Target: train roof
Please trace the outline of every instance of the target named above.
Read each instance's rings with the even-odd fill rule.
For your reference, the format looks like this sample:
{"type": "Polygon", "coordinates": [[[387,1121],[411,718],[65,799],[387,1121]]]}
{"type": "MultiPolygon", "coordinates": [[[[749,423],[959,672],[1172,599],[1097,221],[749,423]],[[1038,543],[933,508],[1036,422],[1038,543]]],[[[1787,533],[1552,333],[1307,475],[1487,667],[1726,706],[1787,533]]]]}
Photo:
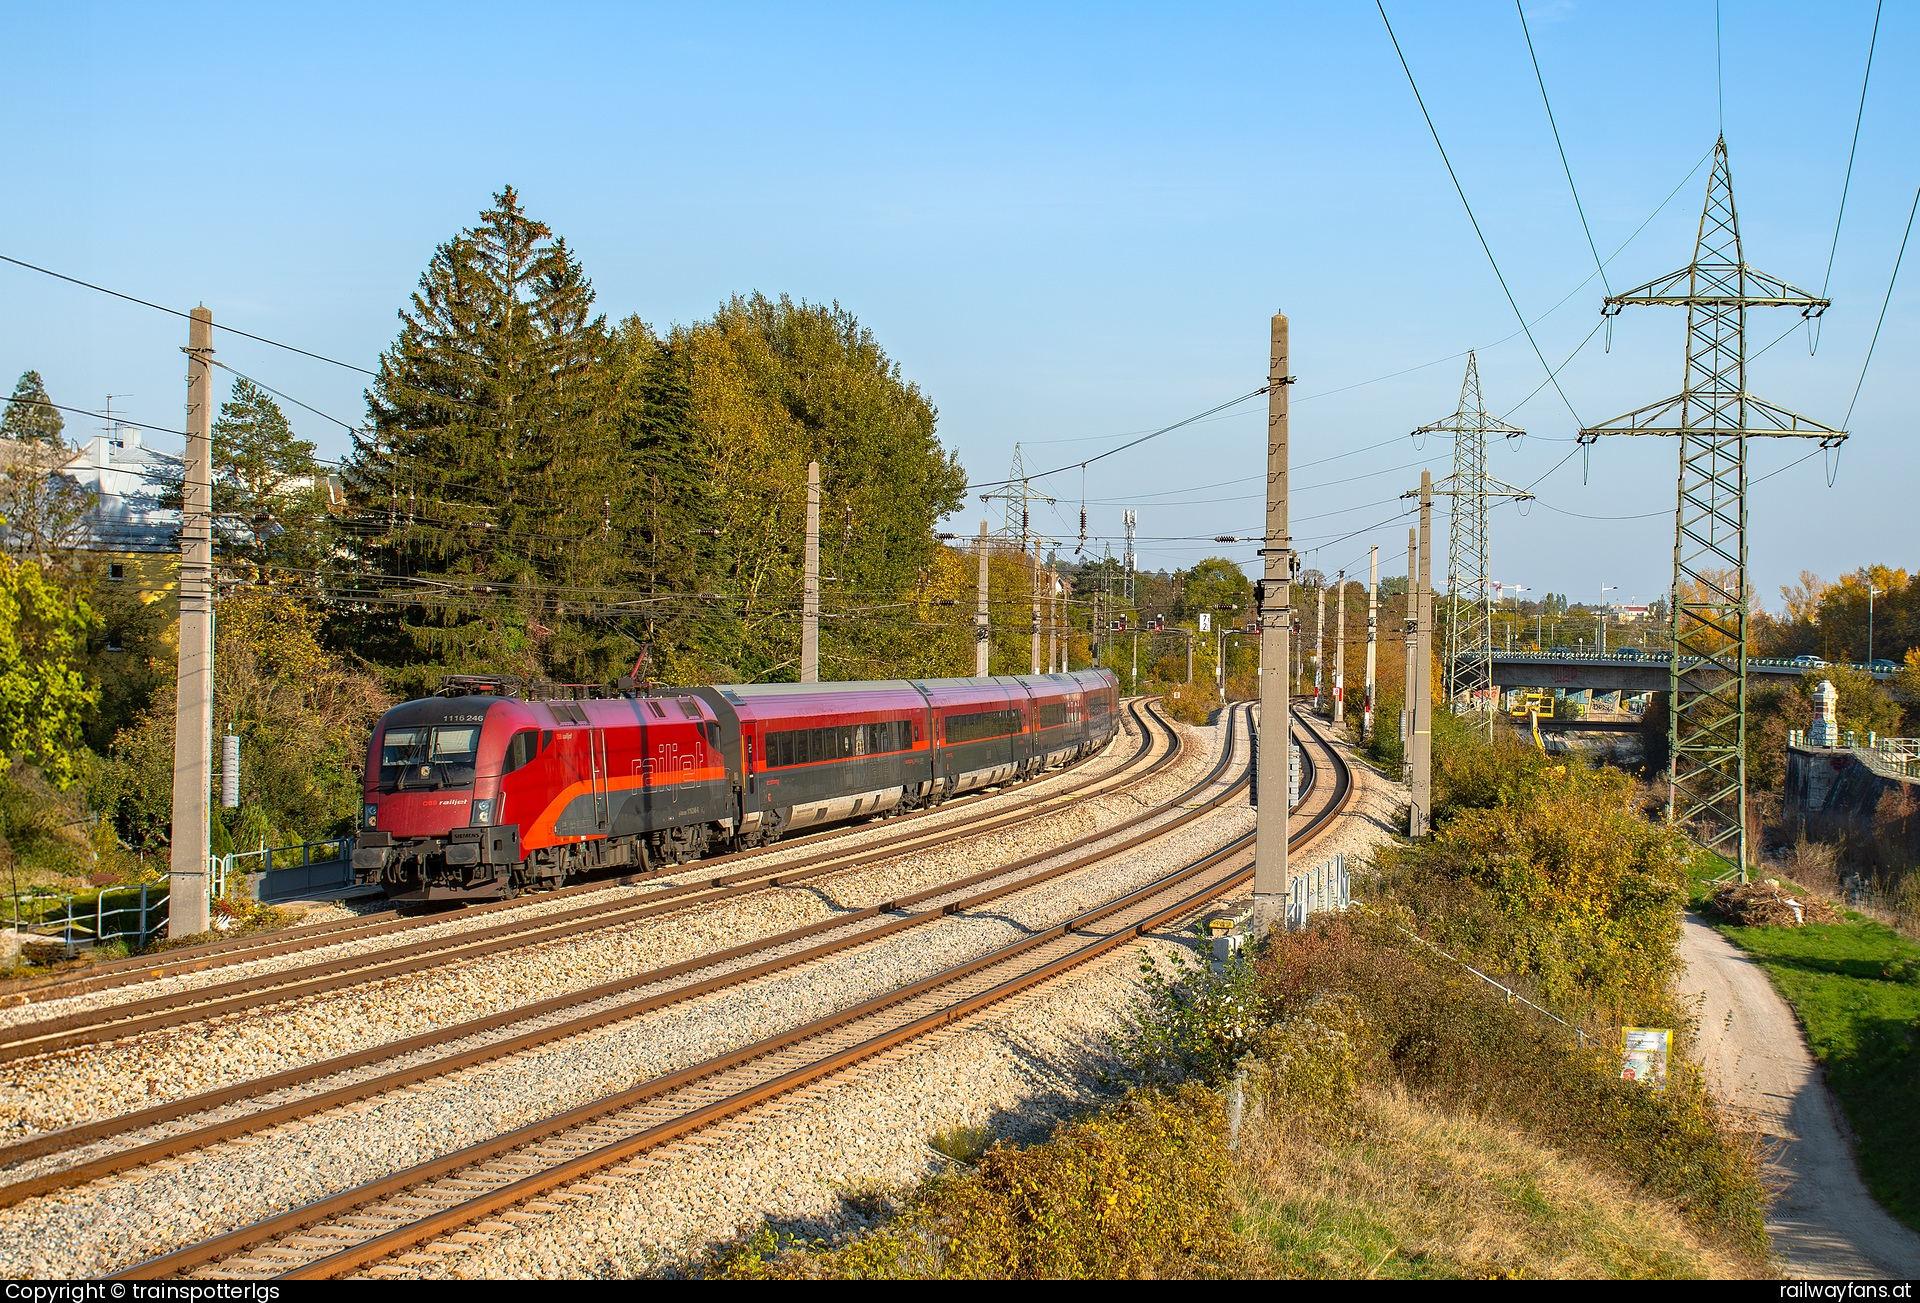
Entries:
{"type": "Polygon", "coordinates": [[[773,697],[855,695],[888,690],[912,692],[915,686],[907,680],[878,680],[874,681],[834,681],[809,683],[789,682],[714,685],[716,691],[729,700],[743,702],[773,697]]]}

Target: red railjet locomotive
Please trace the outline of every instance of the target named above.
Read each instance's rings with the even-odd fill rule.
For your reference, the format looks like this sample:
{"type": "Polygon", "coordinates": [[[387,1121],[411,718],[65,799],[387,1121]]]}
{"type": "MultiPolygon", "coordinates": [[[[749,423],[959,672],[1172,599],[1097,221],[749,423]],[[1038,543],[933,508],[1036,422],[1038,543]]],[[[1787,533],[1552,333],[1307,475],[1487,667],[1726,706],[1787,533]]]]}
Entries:
{"type": "Polygon", "coordinates": [[[354,864],[358,882],[382,885],[394,901],[496,900],[603,868],[672,866],[714,851],[769,844],[791,830],[931,805],[976,788],[1025,778],[1090,754],[1106,744],[1118,728],[1118,680],[1105,670],[1034,676],[661,688],[586,699],[531,699],[505,680],[452,678],[439,696],[398,705],[383,716],[372,736],[354,864]]]}

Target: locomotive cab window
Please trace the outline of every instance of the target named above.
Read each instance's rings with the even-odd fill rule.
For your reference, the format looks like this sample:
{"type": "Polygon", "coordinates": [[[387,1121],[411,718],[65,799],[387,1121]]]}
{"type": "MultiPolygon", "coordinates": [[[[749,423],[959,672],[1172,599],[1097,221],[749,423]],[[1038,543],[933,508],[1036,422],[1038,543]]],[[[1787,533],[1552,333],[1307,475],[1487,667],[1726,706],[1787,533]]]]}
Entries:
{"type": "Polygon", "coordinates": [[[479,724],[389,728],[384,735],[381,748],[380,789],[386,791],[471,787],[474,779],[480,728],[479,724]]]}

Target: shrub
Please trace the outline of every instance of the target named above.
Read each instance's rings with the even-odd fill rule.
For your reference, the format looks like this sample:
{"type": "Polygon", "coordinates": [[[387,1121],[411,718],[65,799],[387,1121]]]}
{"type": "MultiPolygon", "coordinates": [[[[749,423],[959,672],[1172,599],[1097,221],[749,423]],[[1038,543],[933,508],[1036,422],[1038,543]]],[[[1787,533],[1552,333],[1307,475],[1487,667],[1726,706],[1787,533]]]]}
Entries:
{"type": "Polygon", "coordinates": [[[1752,1140],[1721,1116],[1695,1070],[1683,1064],[1671,1071],[1665,1092],[1617,1080],[1614,1039],[1603,1029],[1583,1046],[1573,1034],[1521,1006],[1509,1005],[1497,990],[1412,942],[1383,922],[1349,916],[1301,932],[1276,934],[1256,963],[1267,1006],[1285,1012],[1325,1009],[1337,998],[1365,1024],[1346,1033],[1357,1078],[1394,1081],[1439,1106],[1496,1118],[1543,1142],[1589,1158],[1680,1208],[1698,1228],[1743,1253],[1759,1255],[1765,1246],[1757,1161],[1752,1140]]]}
{"type": "Polygon", "coordinates": [[[1162,707],[1170,717],[1180,722],[1199,727],[1207,724],[1216,705],[1209,691],[1195,685],[1174,687],[1166,690],[1161,698],[1162,707]]]}
{"type": "Polygon", "coordinates": [[[736,1279],[862,1278],[1079,1279],[1216,1276],[1233,1273],[1244,1262],[1233,1228],[1232,1185],[1221,1102],[1212,1092],[1191,1085],[1169,1093],[1139,1091],[1092,1117],[1060,1127],[1048,1142],[1020,1150],[996,1144],[970,1173],[941,1175],[922,1183],[888,1225],[838,1246],[806,1244],[764,1228],[711,1258],[708,1275],[736,1279]]]}
{"type": "Polygon", "coordinates": [[[1143,1082],[1173,1084],[1195,1079],[1214,1086],[1229,1077],[1242,1059],[1260,1052],[1268,1032],[1258,980],[1251,963],[1239,956],[1227,962],[1217,974],[1207,961],[1184,951],[1175,952],[1164,970],[1150,949],[1138,961],[1143,991],[1133,1002],[1121,1031],[1109,1042],[1116,1058],[1143,1082]]]}
{"type": "Polygon", "coordinates": [[[1687,856],[1685,839],[1634,814],[1630,779],[1612,770],[1589,770],[1577,764],[1549,766],[1510,749],[1479,744],[1451,757],[1447,766],[1449,803],[1432,838],[1383,850],[1375,858],[1382,893],[1411,917],[1415,930],[1471,961],[1526,979],[1552,1007],[1594,1008],[1605,1021],[1633,1023],[1666,1002],[1667,983],[1675,972],[1687,856]]]}

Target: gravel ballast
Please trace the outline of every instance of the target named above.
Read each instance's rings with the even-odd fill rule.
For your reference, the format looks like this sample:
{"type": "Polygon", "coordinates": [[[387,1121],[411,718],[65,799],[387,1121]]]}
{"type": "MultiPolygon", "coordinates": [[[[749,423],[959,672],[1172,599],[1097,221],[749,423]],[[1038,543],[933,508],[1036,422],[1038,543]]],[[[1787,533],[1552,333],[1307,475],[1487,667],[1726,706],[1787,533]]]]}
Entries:
{"type": "MultiPolygon", "coordinates": [[[[375,1268],[378,1276],[550,1278],[676,1275],[697,1271],[707,1251],[763,1224],[804,1237],[837,1237],[871,1225],[876,1193],[899,1188],[945,1165],[927,1146],[930,1136],[957,1125],[984,1125],[1016,1144],[1041,1137],[1052,1124],[1112,1096],[1101,1071],[1115,1067],[1106,1047],[1139,989],[1138,965],[1142,948],[1162,958],[1191,941],[1170,927],[960,1024],[614,1170],[579,1197],[519,1210],[480,1229],[480,1243],[440,1241],[375,1268]]],[[[1392,835],[1406,803],[1405,788],[1365,764],[1329,729],[1330,741],[1349,763],[1355,790],[1346,812],[1302,857],[1312,865],[1343,852],[1355,864],[1392,835]]]]}
{"type": "MultiPolygon", "coordinates": [[[[577,1102],[826,1012],[1045,926],[1220,844],[1252,814],[1237,804],[1136,852],[994,903],[979,915],[959,915],[803,968],[733,988],[597,1032],[190,1156],[0,1212],[0,1261],[8,1271],[34,1275],[100,1271],[171,1245],[237,1224],[475,1141],[577,1102]]],[[[434,1022],[419,988],[432,987],[469,1017],[516,965],[548,970],[578,963],[580,947],[576,943],[461,965],[450,972],[406,979],[406,999],[369,987],[273,1016],[316,1022],[296,1029],[314,1040],[331,1034],[342,1016],[385,1027],[384,1040],[434,1022]]],[[[263,1014],[182,1036],[160,1035],[109,1051],[72,1054],[33,1067],[45,1070],[92,1058],[104,1079],[129,1092],[157,1065],[126,1060],[172,1054],[169,1066],[180,1073],[197,1063],[267,1056],[286,1026],[262,1034],[263,1014]],[[207,1041],[231,1033],[237,1043],[209,1047],[207,1041]],[[191,1055],[173,1041],[196,1039],[191,1055]]],[[[727,917],[728,911],[771,909],[742,899],[663,926],[652,921],[634,928],[622,965],[635,972],[662,962],[666,951],[697,953],[740,941],[757,921],[762,934],[801,920],[727,917]]],[[[881,873],[866,870],[794,893],[807,917],[827,917],[835,907],[886,899],[902,890],[902,868],[881,873]]],[[[1112,795],[1083,801],[1047,824],[1045,842],[1051,845],[1139,810],[1137,800],[1112,795]]],[[[913,857],[905,871],[931,883],[992,863],[978,842],[913,857]]],[[[1182,789],[1210,764],[1207,745],[1198,747],[1154,783],[1160,800],[1182,789]]],[[[1032,850],[1032,829],[993,835],[1022,842],[1012,853],[1032,850]]],[[[538,995],[552,994],[551,984],[529,978],[538,995]]],[[[606,980],[604,954],[592,980],[606,980]]]]}

